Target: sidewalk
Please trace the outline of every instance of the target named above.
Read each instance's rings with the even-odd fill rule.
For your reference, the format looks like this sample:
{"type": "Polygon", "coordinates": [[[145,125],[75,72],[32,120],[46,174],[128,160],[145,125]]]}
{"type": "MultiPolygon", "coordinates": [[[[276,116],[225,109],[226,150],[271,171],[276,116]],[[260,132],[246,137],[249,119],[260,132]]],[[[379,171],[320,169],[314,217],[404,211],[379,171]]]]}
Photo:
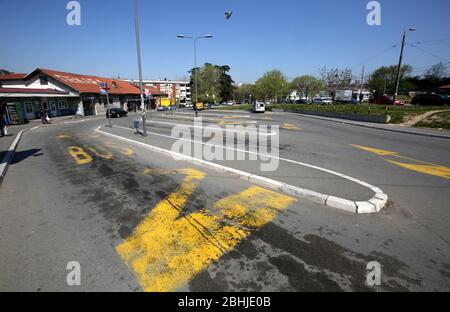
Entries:
{"type": "MultiPolygon", "coordinates": [[[[7,127],[8,135],[0,138],[0,164],[3,163],[3,159],[6,153],[20,131],[26,129],[30,129],[34,127],[42,125],[41,119],[30,120],[27,124],[19,125],[13,125],[7,127]]],[[[57,117],[51,118],[51,124],[58,124],[63,122],[72,121],[91,119],[98,118],[102,118],[102,116],[93,116],[81,117],[72,115],[68,116],[57,117]]]]}

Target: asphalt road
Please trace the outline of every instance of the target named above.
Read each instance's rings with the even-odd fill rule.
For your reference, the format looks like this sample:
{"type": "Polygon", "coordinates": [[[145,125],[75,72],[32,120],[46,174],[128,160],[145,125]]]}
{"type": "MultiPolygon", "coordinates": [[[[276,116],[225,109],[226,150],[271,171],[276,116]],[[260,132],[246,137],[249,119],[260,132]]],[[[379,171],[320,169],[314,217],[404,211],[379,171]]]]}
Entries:
{"type": "MultiPolygon", "coordinates": [[[[170,137],[174,125],[192,125],[192,111],[177,114],[152,113],[147,124],[150,135],[145,138],[129,129],[135,116],[113,120],[113,129],[105,127],[106,121],[101,119],[42,127],[25,133],[0,191],[0,291],[357,291],[450,291],[449,205],[450,173],[450,140],[393,133],[318,120],[286,113],[256,115],[248,113],[202,112],[205,125],[231,126],[238,125],[279,125],[279,163],[276,171],[260,171],[263,160],[213,161],[220,164],[319,192],[355,200],[365,200],[374,194],[367,188],[332,174],[301,165],[307,164],[344,174],[381,188],[390,198],[387,207],[377,214],[355,215],[276,192],[239,179],[233,176],[149,150],[138,142],[170,150],[176,140],[170,137]],[[366,285],[367,263],[378,261],[382,270],[380,287],[366,285]],[[69,286],[66,281],[70,261],[77,261],[81,267],[81,286],[69,286]],[[97,132],[97,129],[134,141],[125,141],[97,132]]],[[[268,136],[270,143],[276,135],[268,136]]]]}

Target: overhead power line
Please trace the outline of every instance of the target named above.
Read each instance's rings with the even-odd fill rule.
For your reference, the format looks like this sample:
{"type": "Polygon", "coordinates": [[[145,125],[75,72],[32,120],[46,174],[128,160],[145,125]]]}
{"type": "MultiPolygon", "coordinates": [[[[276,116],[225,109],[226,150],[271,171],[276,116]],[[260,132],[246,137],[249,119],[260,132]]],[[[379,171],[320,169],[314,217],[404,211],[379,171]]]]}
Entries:
{"type": "Polygon", "coordinates": [[[410,46],[425,53],[443,61],[447,63],[450,63],[450,61],[431,52],[424,49],[420,47],[415,46],[414,44],[410,44],[410,46]]]}

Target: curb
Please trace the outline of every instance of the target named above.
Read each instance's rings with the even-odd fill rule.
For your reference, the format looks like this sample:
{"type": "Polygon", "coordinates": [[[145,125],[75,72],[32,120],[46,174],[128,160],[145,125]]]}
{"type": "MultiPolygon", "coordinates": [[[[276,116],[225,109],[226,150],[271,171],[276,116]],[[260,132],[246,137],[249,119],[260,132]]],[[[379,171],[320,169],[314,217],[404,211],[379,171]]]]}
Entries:
{"type": "Polygon", "coordinates": [[[308,118],[338,123],[355,126],[366,128],[374,129],[391,132],[406,134],[422,136],[435,138],[450,139],[450,135],[448,136],[436,134],[422,133],[418,132],[414,132],[397,129],[392,129],[374,126],[370,125],[358,124],[348,121],[344,119],[340,120],[335,120],[329,119],[325,117],[314,115],[303,114],[299,112],[286,112],[308,118]]]}
{"type": "Polygon", "coordinates": [[[24,132],[28,130],[29,129],[24,129],[19,132],[11,145],[8,150],[6,154],[1,161],[0,166],[0,187],[6,175],[6,173],[10,164],[10,163],[13,158],[19,142],[24,132]]]}
{"type": "Polygon", "coordinates": [[[239,170],[203,160],[164,149],[141,142],[126,138],[100,130],[101,126],[95,130],[96,132],[139,145],[147,149],[164,154],[172,157],[176,160],[183,160],[200,166],[207,167],[214,170],[231,174],[251,183],[257,184],[261,186],[270,188],[276,191],[289,195],[314,202],[318,204],[356,214],[363,214],[376,213],[383,209],[387,202],[388,196],[381,191],[381,189],[376,188],[377,192],[374,197],[366,201],[359,202],[324,194],[294,186],[289,184],[239,170]]]}

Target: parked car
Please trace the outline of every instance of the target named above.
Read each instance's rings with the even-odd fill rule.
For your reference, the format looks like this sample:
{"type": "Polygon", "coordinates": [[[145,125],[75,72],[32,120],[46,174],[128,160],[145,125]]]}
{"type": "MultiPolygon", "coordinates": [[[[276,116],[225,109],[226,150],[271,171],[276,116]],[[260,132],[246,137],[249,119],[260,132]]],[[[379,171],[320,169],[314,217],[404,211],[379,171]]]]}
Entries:
{"type": "Polygon", "coordinates": [[[161,105],[158,105],[157,107],[157,111],[164,111],[165,109],[165,107],[161,105]]]}
{"type": "Polygon", "coordinates": [[[227,104],[229,106],[233,106],[234,104],[234,102],[232,101],[228,101],[227,104]]]}
{"type": "MultiPolygon", "coordinates": [[[[380,96],[373,99],[371,101],[372,104],[387,105],[394,105],[393,98],[393,97],[385,95],[384,96],[380,96]]],[[[401,100],[397,99],[396,98],[395,105],[402,105],[402,104],[401,100]]]]}
{"type": "Polygon", "coordinates": [[[450,105],[450,97],[445,95],[439,94],[421,94],[423,95],[418,95],[413,98],[411,102],[412,105],[434,106],[450,105]]]}
{"type": "Polygon", "coordinates": [[[126,117],[128,113],[128,112],[121,108],[112,108],[106,111],[106,117],[109,118],[109,113],[111,117],[111,118],[115,118],[126,117]]]}
{"type": "Polygon", "coordinates": [[[312,101],[313,104],[325,105],[329,105],[332,104],[332,101],[328,99],[316,98],[315,97],[312,101]]]}

